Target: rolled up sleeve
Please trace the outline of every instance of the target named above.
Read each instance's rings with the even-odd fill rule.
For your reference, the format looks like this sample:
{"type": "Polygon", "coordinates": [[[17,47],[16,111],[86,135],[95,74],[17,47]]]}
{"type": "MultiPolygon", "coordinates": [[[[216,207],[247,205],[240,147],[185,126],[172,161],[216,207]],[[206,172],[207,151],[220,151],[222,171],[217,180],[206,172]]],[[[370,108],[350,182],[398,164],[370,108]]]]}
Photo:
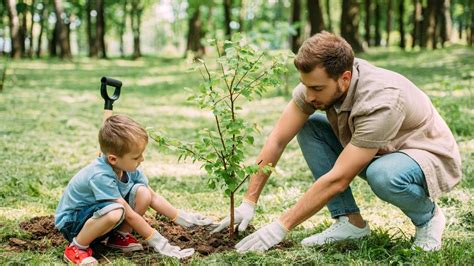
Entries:
{"type": "Polygon", "coordinates": [[[312,105],[307,103],[305,99],[306,99],[305,93],[306,89],[304,85],[300,82],[295,88],[292,93],[292,97],[297,106],[305,113],[309,115],[313,114],[316,110],[315,109],[312,105]]]}

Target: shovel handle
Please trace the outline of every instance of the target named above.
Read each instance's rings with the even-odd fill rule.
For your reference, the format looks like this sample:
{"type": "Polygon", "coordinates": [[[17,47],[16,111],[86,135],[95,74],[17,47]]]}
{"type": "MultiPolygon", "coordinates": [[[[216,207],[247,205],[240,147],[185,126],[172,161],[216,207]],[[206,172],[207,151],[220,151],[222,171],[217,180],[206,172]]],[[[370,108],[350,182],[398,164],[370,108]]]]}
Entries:
{"type": "Polygon", "coordinates": [[[122,82],[118,80],[112,79],[113,78],[102,77],[101,80],[101,95],[105,102],[104,105],[104,110],[113,110],[113,102],[117,100],[119,98],[121,90],[122,82]],[[109,96],[107,92],[107,86],[111,86],[115,88],[114,92],[112,96],[109,96]]]}

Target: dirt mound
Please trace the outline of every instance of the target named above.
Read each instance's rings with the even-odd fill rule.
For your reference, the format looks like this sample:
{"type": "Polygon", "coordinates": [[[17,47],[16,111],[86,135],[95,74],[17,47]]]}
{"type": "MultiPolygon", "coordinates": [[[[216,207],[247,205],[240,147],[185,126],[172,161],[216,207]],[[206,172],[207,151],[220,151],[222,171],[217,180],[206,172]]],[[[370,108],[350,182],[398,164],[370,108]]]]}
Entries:
{"type": "MultiPolygon", "coordinates": [[[[169,240],[174,245],[184,248],[194,248],[196,252],[204,256],[214,253],[233,250],[236,243],[241,239],[255,230],[251,225],[245,234],[238,235],[235,240],[230,240],[227,231],[211,234],[209,230],[204,227],[198,227],[187,230],[180,226],[173,223],[164,217],[158,215],[155,217],[145,217],[149,224],[169,240]]],[[[54,226],[54,216],[44,216],[40,217],[35,217],[30,220],[20,223],[20,228],[26,232],[25,236],[21,238],[9,238],[10,250],[20,252],[25,250],[40,251],[44,251],[52,247],[65,246],[67,242],[58,230],[54,226]]],[[[93,247],[94,251],[94,256],[101,261],[101,257],[105,262],[114,257],[123,256],[123,254],[112,251],[102,243],[93,247]]],[[[156,253],[144,243],[145,250],[131,254],[125,254],[128,258],[137,263],[143,262],[143,255],[156,253]]],[[[275,248],[285,248],[294,245],[289,241],[284,241],[275,248]]]]}

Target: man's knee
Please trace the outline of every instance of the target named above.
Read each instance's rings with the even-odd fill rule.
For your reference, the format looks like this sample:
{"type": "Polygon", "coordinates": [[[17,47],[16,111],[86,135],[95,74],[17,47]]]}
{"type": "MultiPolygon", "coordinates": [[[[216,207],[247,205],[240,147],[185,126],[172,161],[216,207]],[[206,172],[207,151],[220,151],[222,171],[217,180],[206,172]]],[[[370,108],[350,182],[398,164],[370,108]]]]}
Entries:
{"type": "Polygon", "coordinates": [[[312,136],[313,136],[325,127],[326,124],[328,124],[327,118],[324,115],[320,114],[315,114],[311,116],[310,116],[298,133],[297,135],[297,139],[300,145],[306,141],[310,140],[312,136]]]}
{"type": "Polygon", "coordinates": [[[367,181],[373,192],[380,198],[386,200],[388,195],[392,194],[401,189],[400,184],[397,184],[395,173],[394,173],[388,168],[381,163],[372,163],[367,169],[366,176],[367,174],[367,181]]]}

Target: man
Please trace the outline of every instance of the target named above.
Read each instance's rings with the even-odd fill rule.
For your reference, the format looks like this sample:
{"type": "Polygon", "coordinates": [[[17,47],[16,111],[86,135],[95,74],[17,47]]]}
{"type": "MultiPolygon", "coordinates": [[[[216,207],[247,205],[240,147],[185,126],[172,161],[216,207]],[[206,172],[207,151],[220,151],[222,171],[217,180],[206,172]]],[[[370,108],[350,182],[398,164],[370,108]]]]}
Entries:
{"type": "MultiPolygon", "coordinates": [[[[374,193],[381,199],[398,207],[408,216],[416,227],[416,232],[413,246],[428,251],[440,250],[443,231],[445,227],[445,217],[433,200],[443,192],[451,190],[461,179],[461,163],[459,151],[453,135],[426,95],[407,79],[399,74],[374,66],[363,60],[355,59],[352,49],[345,40],[327,32],[321,32],[305,41],[293,62],[300,73],[301,83],[295,88],[292,99],[286,107],[256,160],[263,165],[276,164],[289,141],[296,135],[303,154],[316,181],[294,206],[276,220],[243,239],[235,246],[239,252],[267,250],[283,240],[287,232],[313,215],[326,205],[336,222],[324,231],[304,239],[302,245],[320,245],[339,240],[360,238],[370,234],[369,225],[362,217],[353,196],[349,185],[357,174],[366,180],[374,193]],[[326,116],[314,113],[317,109],[326,111],[326,116]]],[[[255,214],[255,205],[269,176],[261,171],[250,178],[249,187],[242,203],[236,210],[235,220],[239,231],[244,231],[255,214]]],[[[227,216],[214,231],[219,231],[228,226],[229,220],[227,216]]]]}

